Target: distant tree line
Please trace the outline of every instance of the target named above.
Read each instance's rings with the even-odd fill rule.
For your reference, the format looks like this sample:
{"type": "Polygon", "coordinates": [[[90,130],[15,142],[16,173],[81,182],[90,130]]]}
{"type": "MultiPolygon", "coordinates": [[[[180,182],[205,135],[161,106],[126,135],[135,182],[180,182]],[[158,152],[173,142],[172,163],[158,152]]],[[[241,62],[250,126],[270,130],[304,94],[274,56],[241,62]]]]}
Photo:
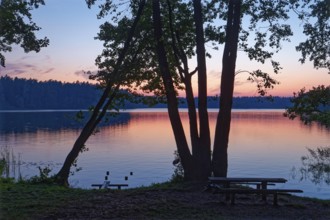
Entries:
{"type": "MultiPolygon", "coordinates": [[[[14,78],[8,76],[0,77],[0,110],[21,110],[52,109],[87,109],[95,104],[101,94],[101,90],[95,85],[85,82],[65,83],[53,80],[43,81],[39,81],[34,79],[14,78]]],[[[233,107],[237,109],[251,109],[255,108],[268,109],[283,109],[292,106],[289,97],[273,97],[272,101],[267,100],[267,98],[259,97],[235,97],[233,101],[233,107]]],[[[219,104],[219,97],[208,97],[208,108],[218,108],[219,104]]],[[[124,107],[128,109],[135,108],[144,108],[149,107],[142,103],[139,104],[127,102],[124,107]]],[[[166,108],[166,104],[159,103],[152,107],[156,108],[166,108]]],[[[187,105],[184,99],[181,99],[180,107],[186,109],[187,105]]]]}
{"type": "MultiPolygon", "coordinates": [[[[82,112],[84,118],[80,120],[76,119],[77,111],[60,111],[56,112],[50,111],[51,112],[46,111],[41,113],[32,111],[30,112],[9,112],[0,114],[0,131],[2,134],[21,133],[30,133],[36,132],[40,130],[55,131],[63,129],[77,129],[77,131],[83,127],[88,117],[89,112],[82,112]]],[[[113,116],[108,116],[108,120],[104,120],[99,126],[100,127],[111,125],[112,126],[123,126],[129,123],[130,117],[130,113],[123,113],[113,116]]]]}
{"type": "Polygon", "coordinates": [[[97,100],[101,91],[96,88],[96,86],[85,82],[65,83],[53,80],[45,81],[39,81],[32,79],[12,78],[8,76],[0,77],[0,109],[4,110],[37,109],[86,109],[94,104],[97,100]]]}

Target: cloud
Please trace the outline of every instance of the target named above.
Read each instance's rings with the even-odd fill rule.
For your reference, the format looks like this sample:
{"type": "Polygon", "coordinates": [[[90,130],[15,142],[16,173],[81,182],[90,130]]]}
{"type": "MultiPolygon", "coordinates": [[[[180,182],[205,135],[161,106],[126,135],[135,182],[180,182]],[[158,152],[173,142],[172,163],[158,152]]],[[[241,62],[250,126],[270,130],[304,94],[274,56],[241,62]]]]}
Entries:
{"type": "Polygon", "coordinates": [[[23,74],[28,72],[35,71],[37,69],[35,65],[27,64],[23,63],[19,62],[21,63],[6,63],[6,67],[5,68],[1,68],[1,70],[0,74],[2,75],[6,75],[6,74],[11,76],[15,76],[23,74]]]}
{"type": "Polygon", "coordinates": [[[235,80],[234,86],[240,86],[244,85],[248,83],[250,83],[250,82],[246,80],[244,81],[239,80],[235,80]]]}
{"type": "MultiPolygon", "coordinates": [[[[208,81],[209,90],[208,88],[209,94],[219,94],[220,92],[220,84],[221,72],[219,71],[212,70],[208,72],[209,83],[208,81]]],[[[238,88],[247,84],[251,84],[251,82],[245,79],[248,77],[238,75],[235,77],[235,81],[234,84],[235,88],[238,88]]],[[[237,95],[240,93],[236,92],[235,91],[235,95],[237,95]]]]}
{"type": "Polygon", "coordinates": [[[208,92],[208,95],[214,96],[215,95],[219,95],[220,94],[220,90],[219,87],[215,88],[215,87],[211,88],[210,88],[208,92]]]}
{"type": "Polygon", "coordinates": [[[13,76],[13,77],[25,74],[33,74],[40,75],[47,74],[53,71],[54,71],[55,68],[51,67],[45,67],[29,63],[26,63],[22,61],[22,59],[21,58],[19,62],[11,63],[6,63],[6,67],[0,69],[0,75],[6,75],[13,76]]]}
{"type": "Polygon", "coordinates": [[[46,70],[41,74],[46,74],[51,72],[56,68],[50,68],[46,70]]]}
{"type": "Polygon", "coordinates": [[[89,81],[89,76],[92,74],[93,75],[97,73],[97,70],[78,70],[73,73],[76,75],[82,77],[85,79],[88,79],[89,81]]]}
{"type": "Polygon", "coordinates": [[[44,57],[44,61],[51,63],[51,61],[52,61],[50,56],[49,55],[45,55],[44,57]]]}
{"type": "Polygon", "coordinates": [[[55,70],[55,68],[51,67],[52,65],[51,58],[49,55],[39,56],[38,57],[26,55],[27,56],[22,56],[10,61],[10,62],[6,61],[6,67],[4,68],[0,68],[0,75],[8,75],[13,77],[22,75],[26,74],[30,74],[37,75],[47,74],[55,70]]]}
{"type": "Polygon", "coordinates": [[[24,56],[19,59],[21,61],[31,58],[30,57],[30,56],[24,56]]]}
{"type": "Polygon", "coordinates": [[[244,93],[240,92],[238,92],[234,91],[234,96],[244,96],[244,93]]]}
{"type": "Polygon", "coordinates": [[[251,85],[251,81],[248,80],[249,74],[244,72],[240,73],[235,76],[235,86],[250,85],[251,85]]]}
{"type": "Polygon", "coordinates": [[[208,71],[209,78],[210,77],[214,78],[212,77],[217,78],[219,79],[221,76],[221,72],[219,71],[213,70],[212,70],[208,71]]]}

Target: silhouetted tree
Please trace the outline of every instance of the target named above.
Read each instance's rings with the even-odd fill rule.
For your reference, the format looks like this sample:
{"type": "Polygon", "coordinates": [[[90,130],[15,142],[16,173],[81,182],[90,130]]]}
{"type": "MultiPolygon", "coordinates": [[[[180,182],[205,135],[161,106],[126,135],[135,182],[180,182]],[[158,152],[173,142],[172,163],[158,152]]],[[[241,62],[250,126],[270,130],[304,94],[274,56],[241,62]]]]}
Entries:
{"type": "Polygon", "coordinates": [[[112,107],[114,99],[115,99],[120,87],[120,82],[117,77],[120,77],[121,68],[125,59],[126,54],[130,47],[137,25],[139,21],[145,5],[145,1],[141,0],[137,6],[137,11],[136,16],[127,33],[126,39],[122,49],[119,54],[118,59],[116,59],[115,64],[113,69],[107,69],[111,73],[114,79],[110,79],[106,80],[106,85],[103,93],[101,97],[92,112],[92,114],[74,144],[71,150],[67,156],[62,167],[59,172],[55,175],[55,179],[58,184],[63,185],[68,185],[68,180],[70,173],[71,166],[75,164],[79,154],[85,150],[85,144],[88,139],[93,133],[96,127],[101,121],[105,115],[108,109],[112,107]]]}
{"type": "Polygon", "coordinates": [[[49,41],[46,37],[42,39],[38,39],[35,34],[41,28],[36,25],[32,20],[31,12],[34,8],[38,8],[40,5],[44,5],[44,0],[28,0],[24,1],[20,0],[0,0],[0,66],[5,66],[5,58],[3,52],[7,52],[12,50],[12,45],[15,44],[20,45],[24,50],[26,52],[34,51],[39,52],[42,47],[46,47],[49,43],[49,41]]]}
{"type": "MultiPolygon", "coordinates": [[[[221,83],[220,110],[217,122],[212,160],[213,164],[212,169],[214,176],[226,176],[228,163],[227,150],[230,127],[235,75],[236,60],[238,48],[242,51],[246,52],[250,59],[263,63],[269,60],[275,74],[281,70],[280,63],[272,59],[273,55],[280,50],[282,41],[289,41],[289,37],[293,35],[290,26],[286,24],[290,12],[294,11],[307,24],[315,20],[305,20],[309,17],[316,17],[316,28],[322,36],[326,36],[329,30],[328,17],[324,14],[327,10],[327,4],[323,1],[250,1],[234,0],[224,1],[212,0],[203,5],[200,0],[186,1],[162,1],[154,0],[147,2],[147,9],[138,28],[142,34],[133,36],[135,41],[141,50],[133,50],[130,56],[134,58],[138,57],[141,62],[136,66],[143,71],[134,71],[143,77],[136,81],[136,75],[126,75],[125,82],[146,86],[141,86],[142,91],[151,91],[156,90],[156,94],[165,95],[168,106],[168,111],[179,154],[187,180],[205,180],[210,173],[210,138],[206,108],[207,104],[206,70],[205,61],[207,54],[204,47],[205,43],[213,41],[212,46],[224,42],[221,83]],[[178,110],[177,89],[185,89],[190,125],[190,135],[192,146],[190,151],[185,135],[178,110]],[[191,84],[191,78],[198,71],[198,98],[199,117],[197,117],[191,84]],[[198,67],[190,73],[187,61],[196,55],[198,67]],[[243,17],[246,21],[247,26],[242,25],[243,17]],[[312,11],[312,13],[304,12],[305,8],[312,11]],[[154,36],[150,35],[152,27],[154,31],[154,36]],[[149,77],[151,83],[143,81],[149,77]],[[264,25],[268,28],[257,28],[264,25]]],[[[113,43],[121,45],[117,39],[120,34],[114,32],[124,28],[126,17],[114,16],[119,21],[117,26],[109,25],[108,29],[103,28],[101,34],[109,38],[103,38],[106,47],[101,56],[104,60],[98,60],[102,68],[112,68],[112,64],[107,60],[117,53],[113,43]]],[[[260,69],[249,71],[249,79],[257,83],[258,92],[263,96],[267,88],[272,88],[277,82],[260,69]]],[[[329,57],[327,50],[314,50],[312,44],[307,43],[301,45],[296,49],[302,51],[304,57],[310,56],[311,60],[319,59],[315,67],[323,68],[329,57]],[[323,56],[318,56],[320,52],[323,56]]],[[[112,1],[105,0],[101,7],[101,14],[117,11],[121,6],[116,8],[112,1]]],[[[314,42],[317,36],[313,34],[316,29],[311,29],[309,25],[305,25],[305,32],[309,41],[314,42]]],[[[316,42],[319,47],[325,48],[329,41],[327,37],[322,37],[322,43],[316,42]]],[[[104,80],[108,78],[107,73],[94,76],[98,79],[104,80]]],[[[137,4],[133,0],[130,5],[137,4]]]]}
{"type": "Polygon", "coordinates": [[[330,127],[330,86],[319,85],[321,86],[315,87],[308,91],[304,88],[299,91],[298,93],[294,93],[294,97],[291,100],[293,106],[286,109],[284,116],[285,116],[291,119],[298,117],[306,124],[308,124],[314,121],[319,122],[327,127],[330,127]]]}

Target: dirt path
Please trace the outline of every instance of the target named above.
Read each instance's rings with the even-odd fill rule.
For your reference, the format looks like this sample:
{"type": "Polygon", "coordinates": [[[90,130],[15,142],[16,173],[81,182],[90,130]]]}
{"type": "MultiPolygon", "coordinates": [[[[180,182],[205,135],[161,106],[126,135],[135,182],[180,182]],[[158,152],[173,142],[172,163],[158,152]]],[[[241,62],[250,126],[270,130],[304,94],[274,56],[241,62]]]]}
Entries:
{"type": "Polygon", "coordinates": [[[188,190],[166,189],[140,189],[117,191],[114,190],[101,193],[97,192],[95,196],[79,201],[70,201],[67,206],[43,216],[44,219],[293,219],[297,220],[304,219],[313,219],[317,220],[330,219],[330,203],[306,199],[283,195],[279,195],[279,204],[276,208],[272,204],[272,195],[269,196],[267,204],[260,201],[260,196],[248,195],[238,195],[235,206],[225,202],[223,195],[218,195],[203,191],[200,187],[188,190]]]}

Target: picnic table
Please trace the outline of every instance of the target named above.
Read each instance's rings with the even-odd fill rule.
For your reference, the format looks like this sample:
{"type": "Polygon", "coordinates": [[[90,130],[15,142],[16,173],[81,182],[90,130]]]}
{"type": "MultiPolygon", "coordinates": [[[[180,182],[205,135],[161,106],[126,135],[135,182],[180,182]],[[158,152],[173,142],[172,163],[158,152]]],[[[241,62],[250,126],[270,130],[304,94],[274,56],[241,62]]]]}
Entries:
{"type": "Polygon", "coordinates": [[[108,189],[114,187],[115,187],[119,190],[123,187],[128,187],[128,184],[110,184],[110,181],[104,181],[104,183],[102,184],[93,184],[90,186],[94,187],[98,187],[100,189],[108,189]]]}
{"type": "Polygon", "coordinates": [[[283,178],[266,178],[242,177],[244,178],[238,177],[209,177],[209,182],[213,184],[219,184],[224,186],[224,188],[231,188],[229,187],[233,184],[239,184],[256,185],[257,187],[257,189],[267,189],[267,186],[270,185],[274,185],[274,183],[283,183],[287,182],[287,180],[283,178]]]}
{"type": "MultiPolygon", "coordinates": [[[[128,187],[128,184],[120,184],[122,183],[111,184],[109,180],[107,179],[109,179],[110,171],[106,171],[106,175],[104,179],[105,179],[103,183],[104,184],[91,184],[92,187],[98,187],[100,189],[109,189],[114,187],[118,189],[119,190],[121,190],[122,187],[128,187]]],[[[125,176],[125,181],[129,180],[128,179],[128,176],[125,176]]],[[[130,172],[131,177],[133,174],[133,172],[130,172]]]]}
{"type": "Polygon", "coordinates": [[[235,194],[262,194],[262,200],[265,201],[268,194],[273,194],[274,199],[273,202],[274,205],[277,205],[277,197],[278,193],[290,193],[288,192],[300,193],[304,191],[297,189],[268,189],[268,185],[274,185],[277,183],[284,183],[288,181],[283,178],[270,178],[242,177],[209,177],[209,183],[208,188],[215,188],[215,193],[225,193],[227,201],[231,196],[231,203],[234,204],[235,198],[235,194]],[[237,187],[237,184],[256,185],[255,189],[251,188],[247,188],[237,187]]]}

